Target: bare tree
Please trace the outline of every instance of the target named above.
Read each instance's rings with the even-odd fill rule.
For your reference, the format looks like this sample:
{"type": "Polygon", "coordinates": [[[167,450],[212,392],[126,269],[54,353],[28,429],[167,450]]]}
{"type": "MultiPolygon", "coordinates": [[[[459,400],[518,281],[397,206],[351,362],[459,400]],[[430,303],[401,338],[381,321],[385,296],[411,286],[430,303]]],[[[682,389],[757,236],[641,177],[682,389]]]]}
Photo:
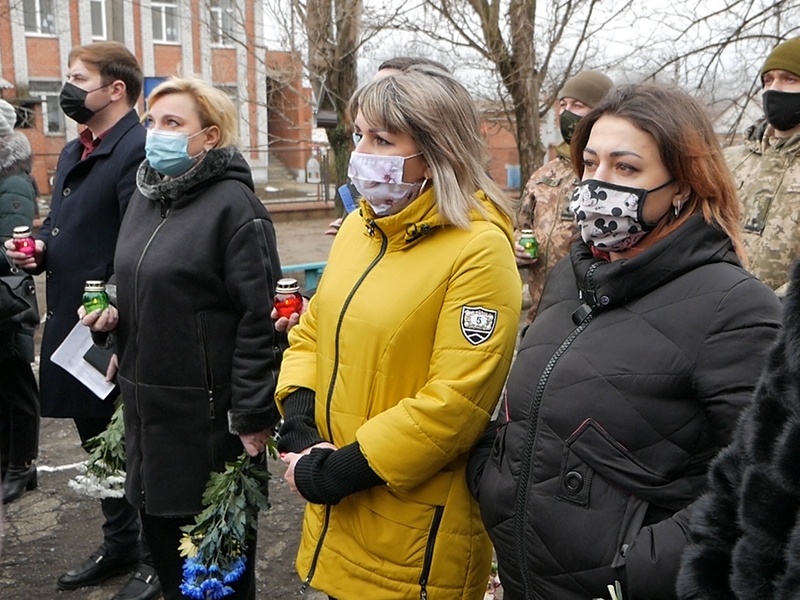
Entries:
{"type": "Polygon", "coordinates": [[[569,77],[586,64],[587,57],[596,47],[591,42],[592,35],[612,21],[629,6],[629,2],[617,3],[613,12],[599,13],[600,0],[558,0],[544,3],[533,0],[422,0],[421,8],[428,15],[426,19],[408,19],[399,26],[404,29],[421,34],[440,44],[451,45],[457,51],[474,53],[491,66],[500,83],[499,92],[512,114],[523,182],[542,162],[545,152],[539,137],[541,119],[553,105],[558,91],[569,77]]]}
{"type": "Polygon", "coordinates": [[[312,85],[318,104],[318,110],[333,110],[337,117],[336,126],[325,129],[334,158],[334,173],[337,188],[346,182],[350,140],[349,129],[345,114],[347,103],[357,88],[357,51],[361,42],[361,22],[363,11],[363,0],[293,0],[293,9],[304,24],[307,37],[308,67],[312,85]]]}
{"type": "Polygon", "coordinates": [[[751,120],[747,112],[752,113],[761,87],[759,71],[772,48],[780,42],[800,35],[800,0],[728,0],[723,3],[700,3],[691,11],[687,11],[685,6],[665,5],[651,7],[646,19],[649,24],[660,24],[660,39],[653,40],[649,53],[638,57],[639,61],[628,61],[632,68],[642,73],[645,78],[655,80],[668,80],[704,98],[713,111],[712,116],[723,116],[729,140],[751,120]]]}

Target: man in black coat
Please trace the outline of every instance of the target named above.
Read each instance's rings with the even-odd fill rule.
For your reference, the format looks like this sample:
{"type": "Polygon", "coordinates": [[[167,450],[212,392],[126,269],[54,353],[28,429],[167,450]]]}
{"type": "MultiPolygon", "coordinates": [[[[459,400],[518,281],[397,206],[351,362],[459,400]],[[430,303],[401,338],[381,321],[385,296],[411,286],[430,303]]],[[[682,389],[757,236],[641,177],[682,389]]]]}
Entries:
{"type": "MultiPolygon", "coordinates": [[[[46,271],[47,312],[41,352],[40,379],[42,416],[74,419],[82,444],[105,430],[113,413],[116,391],[102,401],[70,374],[51,361],[51,356],[78,321],[77,313],[86,280],[108,280],[113,272],[113,261],[118,232],[129,201],[135,189],[136,170],[144,158],[145,131],[134,108],[142,91],[143,73],[135,57],[124,45],[116,42],[99,42],[73,48],[70,54],[67,80],[61,92],[60,103],[66,115],[86,127],[77,138],[64,147],[58,161],[50,212],[37,236],[35,256],[26,260],[23,254],[8,253],[21,266],[35,272],[46,271]]],[[[139,524],[136,509],[124,498],[101,499],[104,517],[102,545],[85,561],[59,578],[57,587],[68,590],[94,585],[114,575],[135,569],[134,575],[113,600],[146,600],[160,595],[160,586],[145,548],[139,549],[139,524]]]]}

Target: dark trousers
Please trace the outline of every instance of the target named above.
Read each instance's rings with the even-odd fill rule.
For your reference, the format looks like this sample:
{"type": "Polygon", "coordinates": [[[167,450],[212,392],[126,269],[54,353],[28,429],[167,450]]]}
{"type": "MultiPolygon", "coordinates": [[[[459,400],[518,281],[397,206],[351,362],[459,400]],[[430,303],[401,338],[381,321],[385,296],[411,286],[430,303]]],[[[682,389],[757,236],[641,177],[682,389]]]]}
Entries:
{"type": "MultiPolygon", "coordinates": [[[[102,528],[104,537],[103,545],[109,553],[126,555],[138,553],[141,562],[152,564],[149,547],[143,535],[140,536],[140,525],[138,517],[138,510],[134,507],[124,498],[105,498],[100,500],[104,519],[102,528]]],[[[83,448],[89,439],[105,431],[111,418],[76,418],[74,420],[83,448]]]]}
{"type": "MultiPolygon", "coordinates": [[[[182,582],[182,567],[185,559],[180,554],[178,549],[183,532],[179,529],[183,526],[194,524],[194,517],[185,517],[173,518],[152,516],[141,510],[141,523],[151,551],[154,565],[161,584],[165,600],[185,600],[179,589],[182,582]]],[[[226,600],[255,600],[256,588],[255,580],[256,538],[247,545],[245,570],[240,579],[231,585],[234,591],[234,595],[226,596],[226,600]]]]}
{"type": "Polygon", "coordinates": [[[40,420],[39,400],[37,383],[30,364],[20,357],[10,357],[0,361],[0,450],[4,472],[7,465],[25,466],[31,463],[38,455],[39,428],[40,420]]]}

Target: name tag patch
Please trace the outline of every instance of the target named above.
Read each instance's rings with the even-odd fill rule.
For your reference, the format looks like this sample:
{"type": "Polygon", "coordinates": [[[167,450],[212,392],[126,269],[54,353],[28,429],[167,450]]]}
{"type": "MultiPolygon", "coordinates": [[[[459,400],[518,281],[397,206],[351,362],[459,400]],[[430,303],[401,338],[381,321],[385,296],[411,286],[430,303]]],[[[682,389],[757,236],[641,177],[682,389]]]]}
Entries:
{"type": "Polygon", "coordinates": [[[462,306],[460,325],[462,333],[468,342],[474,345],[478,345],[488,340],[494,332],[497,318],[497,311],[479,307],[462,306]]]}

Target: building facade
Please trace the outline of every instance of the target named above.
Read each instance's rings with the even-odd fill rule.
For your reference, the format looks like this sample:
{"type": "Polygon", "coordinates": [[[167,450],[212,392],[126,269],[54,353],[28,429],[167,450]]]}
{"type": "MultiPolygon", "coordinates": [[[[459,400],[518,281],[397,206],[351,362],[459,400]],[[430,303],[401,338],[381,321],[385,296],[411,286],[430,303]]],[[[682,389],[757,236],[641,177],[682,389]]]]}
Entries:
{"type": "MultiPolygon", "coordinates": [[[[287,172],[300,175],[312,153],[311,136],[312,116],[310,90],[303,85],[302,64],[289,53],[268,50],[261,33],[264,29],[264,14],[259,0],[0,0],[0,84],[2,97],[18,107],[18,128],[30,138],[34,154],[34,176],[43,195],[49,194],[58,155],[64,144],[78,134],[77,125],[61,113],[58,101],[67,68],[67,58],[72,47],[103,40],[122,41],[139,59],[145,76],[144,97],[166,77],[196,75],[222,89],[234,100],[239,112],[239,140],[242,151],[250,163],[256,184],[267,183],[270,159],[282,162],[287,172]]],[[[138,107],[140,114],[146,109],[142,98],[138,107]]]]}

